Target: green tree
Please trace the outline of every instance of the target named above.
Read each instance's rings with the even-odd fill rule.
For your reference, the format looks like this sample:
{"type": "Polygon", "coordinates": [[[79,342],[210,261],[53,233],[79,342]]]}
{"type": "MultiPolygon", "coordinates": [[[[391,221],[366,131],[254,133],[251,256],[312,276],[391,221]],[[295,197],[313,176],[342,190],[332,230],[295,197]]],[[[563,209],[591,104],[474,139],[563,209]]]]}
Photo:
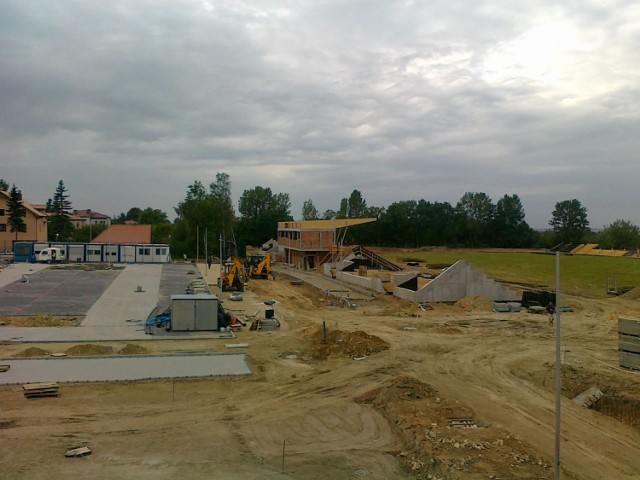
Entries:
{"type": "MultiPolygon", "coordinates": [[[[233,238],[233,231],[235,227],[235,218],[230,198],[230,182],[227,174],[217,174],[216,181],[211,183],[208,192],[202,182],[196,180],[193,184],[188,186],[186,198],[174,209],[177,215],[171,233],[166,229],[157,229],[158,238],[165,238],[164,242],[171,243],[173,251],[178,256],[185,254],[192,257],[204,253],[204,244],[208,245],[209,251],[217,251],[217,242],[219,235],[223,235],[225,239],[233,238]],[[215,243],[216,248],[212,248],[215,243]],[[169,234],[171,238],[169,242],[169,234]]],[[[152,227],[152,238],[155,233],[152,227]]]]}
{"type": "Polygon", "coordinates": [[[331,209],[327,209],[322,215],[322,219],[327,220],[337,219],[337,212],[331,209]]]}
{"type": "Polygon", "coordinates": [[[495,207],[491,199],[487,194],[479,192],[466,192],[456,206],[457,220],[457,232],[459,236],[467,245],[474,246],[486,245],[489,235],[489,227],[495,215],[495,207]]]}
{"type": "Polygon", "coordinates": [[[302,220],[319,220],[319,213],[312,200],[308,199],[303,203],[302,212],[302,220]]]}
{"type": "Polygon", "coordinates": [[[599,244],[600,248],[613,249],[636,249],[640,248],[640,228],[629,221],[618,219],[611,224],[605,227],[597,236],[597,241],[599,244]]]}
{"type": "Polygon", "coordinates": [[[336,213],[336,219],[346,219],[348,214],[348,199],[346,198],[342,198],[341,201],[339,210],[336,213]]]}
{"type": "Polygon", "coordinates": [[[587,209],[576,199],[562,201],[557,203],[552,214],[552,218],[549,223],[555,233],[556,239],[556,243],[581,243],[584,239],[586,235],[590,233],[589,224],[587,217],[587,209]]]}
{"type": "Polygon", "coordinates": [[[416,221],[416,210],[417,202],[413,200],[404,201],[394,202],[387,207],[385,213],[379,221],[382,232],[381,237],[381,243],[386,246],[401,247],[416,247],[417,226],[416,221]]]}
{"type": "Polygon", "coordinates": [[[26,224],[24,220],[26,213],[26,209],[23,204],[21,191],[18,190],[15,185],[13,185],[9,194],[8,205],[8,222],[11,232],[15,233],[15,240],[18,240],[18,232],[26,232],[26,224]]]}
{"type": "Polygon", "coordinates": [[[365,218],[367,211],[367,204],[360,191],[354,189],[351,194],[348,200],[347,214],[347,218],[365,218]]]}
{"type": "Polygon", "coordinates": [[[416,209],[416,221],[418,232],[416,238],[416,245],[428,246],[427,245],[435,246],[448,245],[454,241],[454,230],[455,212],[453,207],[447,202],[428,202],[423,199],[417,202],[416,209]]]}
{"type": "Polygon", "coordinates": [[[73,230],[69,239],[70,241],[81,242],[89,243],[94,238],[104,231],[108,226],[101,224],[95,224],[90,227],[87,225],[73,230]]]}
{"type": "Polygon", "coordinates": [[[495,210],[495,215],[491,224],[491,244],[498,247],[509,248],[523,247],[531,245],[532,237],[532,230],[525,220],[525,214],[523,206],[519,196],[515,195],[505,195],[497,202],[495,210]]]}
{"type": "Polygon", "coordinates": [[[9,185],[4,179],[0,178],[0,191],[9,191],[9,185]]]}
{"type": "Polygon", "coordinates": [[[349,197],[341,199],[340,207],[335,218],[339,219],[354,218],[366,218],[367,207],[366,202],[360,191],[354,189],[349,197]]]}
{"type": "Polygon", "coordinates": [[[51,205],[51,213],[49,219],[49,227],[48,229],[50,241],[58,240],[62,241],[66,241],[70,239],[73,233],[74,227],[69,217],[71,210],[71,202],[68,200],[69,196],[62,180],[60,180],[56,189],[51,205]]]}
{"type": "Polygon", "coordinates": [[[167,217],[166,213],[159,209],[155,209],[148,207],[141,211],[139,215],[137,220],[139,224],[150,225],[155,225],[159,224],[170,223],[167,217]]]}
{"type": "Polygon", "coordinates": [[[260,245],[271,238],[275,238],[277,234],[277,222],[293,220],[290,213],[291,205],[289,195],[285,193],[273,194],[270,188],[256,186],[255,188],[244,191],[239,201],[239,210],[241,217],[238,222],[238,229],[240,237],[247,245],[260,245]]]}

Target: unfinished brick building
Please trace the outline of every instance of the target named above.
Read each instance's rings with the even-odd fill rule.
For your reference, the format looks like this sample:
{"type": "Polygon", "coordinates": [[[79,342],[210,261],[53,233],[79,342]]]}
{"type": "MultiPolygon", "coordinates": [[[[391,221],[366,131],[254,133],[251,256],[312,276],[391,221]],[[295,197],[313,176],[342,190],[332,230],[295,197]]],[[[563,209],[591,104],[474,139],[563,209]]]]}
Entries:
{"type": "Polygon", "coordinates": [[[285,252],[282,260],[291,265],[306,269],[315,269],[328,260],[339,251],[348,228],[376,221],[376,218],[363,218],[359,219],[346,219],[278,222],[277,244],[285,252]]]}

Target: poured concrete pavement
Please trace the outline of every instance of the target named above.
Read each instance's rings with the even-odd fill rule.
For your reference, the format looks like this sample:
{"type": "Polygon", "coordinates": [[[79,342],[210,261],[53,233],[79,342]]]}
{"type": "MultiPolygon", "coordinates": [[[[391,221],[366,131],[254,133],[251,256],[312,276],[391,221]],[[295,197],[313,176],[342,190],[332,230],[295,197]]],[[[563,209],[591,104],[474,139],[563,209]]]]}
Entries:
{"type": "Polygon", "coordinates": [[[0,359],[1,363],[12,366],[7,372],[0,373],[0,384],[17,384],[47,382],[82,382],[125,381],[165,378],[178,378],[247,375],[251,373],[246,361],[246,354],[200,354],[157,356],[146,355],[102,357],[70,357],[39,359],[0,359]]]}

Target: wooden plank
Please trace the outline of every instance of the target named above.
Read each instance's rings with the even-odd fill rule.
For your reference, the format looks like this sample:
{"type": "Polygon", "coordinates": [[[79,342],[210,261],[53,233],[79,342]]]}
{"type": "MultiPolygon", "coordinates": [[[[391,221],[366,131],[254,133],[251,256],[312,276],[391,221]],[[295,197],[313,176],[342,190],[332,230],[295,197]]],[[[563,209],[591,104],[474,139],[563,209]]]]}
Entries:
{"type": "Polygon", "coordinates": [[[26,384],[22,385],[23,390],[27,391],[51,388],[58,388],[58,384],[56,383],[34,383],[32,384],[26,384]]]}
{"type": "Polygon", "coordinates": [[[621,367],[630,368],[636,370],[640,370],[640,355],[638,354],[625,352],[623,351],[619,351],[619,363],[621,367]]]}
{"type": "Polygon", "coordinates": [[[629,352],[640,353],[640,337],[631,336],[629,335],[619,334],[618,339],[619,339],[618,346],[619,350],[623,350],[629,352]]]}
{"type": "Polygon", "coordinates": [[[631,335],[640,337],[640,320],[623,318],[619,316],[618,321],[618,332],[622,334],[631,335]]]}

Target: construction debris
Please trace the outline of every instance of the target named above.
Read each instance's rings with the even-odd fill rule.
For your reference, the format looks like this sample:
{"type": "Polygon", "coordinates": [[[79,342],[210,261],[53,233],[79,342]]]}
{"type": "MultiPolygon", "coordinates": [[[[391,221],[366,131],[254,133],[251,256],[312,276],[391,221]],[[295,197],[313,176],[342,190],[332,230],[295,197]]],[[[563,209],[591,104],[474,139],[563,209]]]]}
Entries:
{"type": "Polygon", "coordinates": [[[574,398],[573,397],[573,402],[584,407],[589,408],[593,406],[598,400],[604,396],[604,393],[595,386],[593,386],[588,389],[574,398]]]}
{"type": "Polygon", "coordinates": [[[73,458],[84,457],[90,455],[92,452],[90,448],[86,447],[80,447],[69,450],[65,453],[65,457],[69,458],[73,458]]]}

